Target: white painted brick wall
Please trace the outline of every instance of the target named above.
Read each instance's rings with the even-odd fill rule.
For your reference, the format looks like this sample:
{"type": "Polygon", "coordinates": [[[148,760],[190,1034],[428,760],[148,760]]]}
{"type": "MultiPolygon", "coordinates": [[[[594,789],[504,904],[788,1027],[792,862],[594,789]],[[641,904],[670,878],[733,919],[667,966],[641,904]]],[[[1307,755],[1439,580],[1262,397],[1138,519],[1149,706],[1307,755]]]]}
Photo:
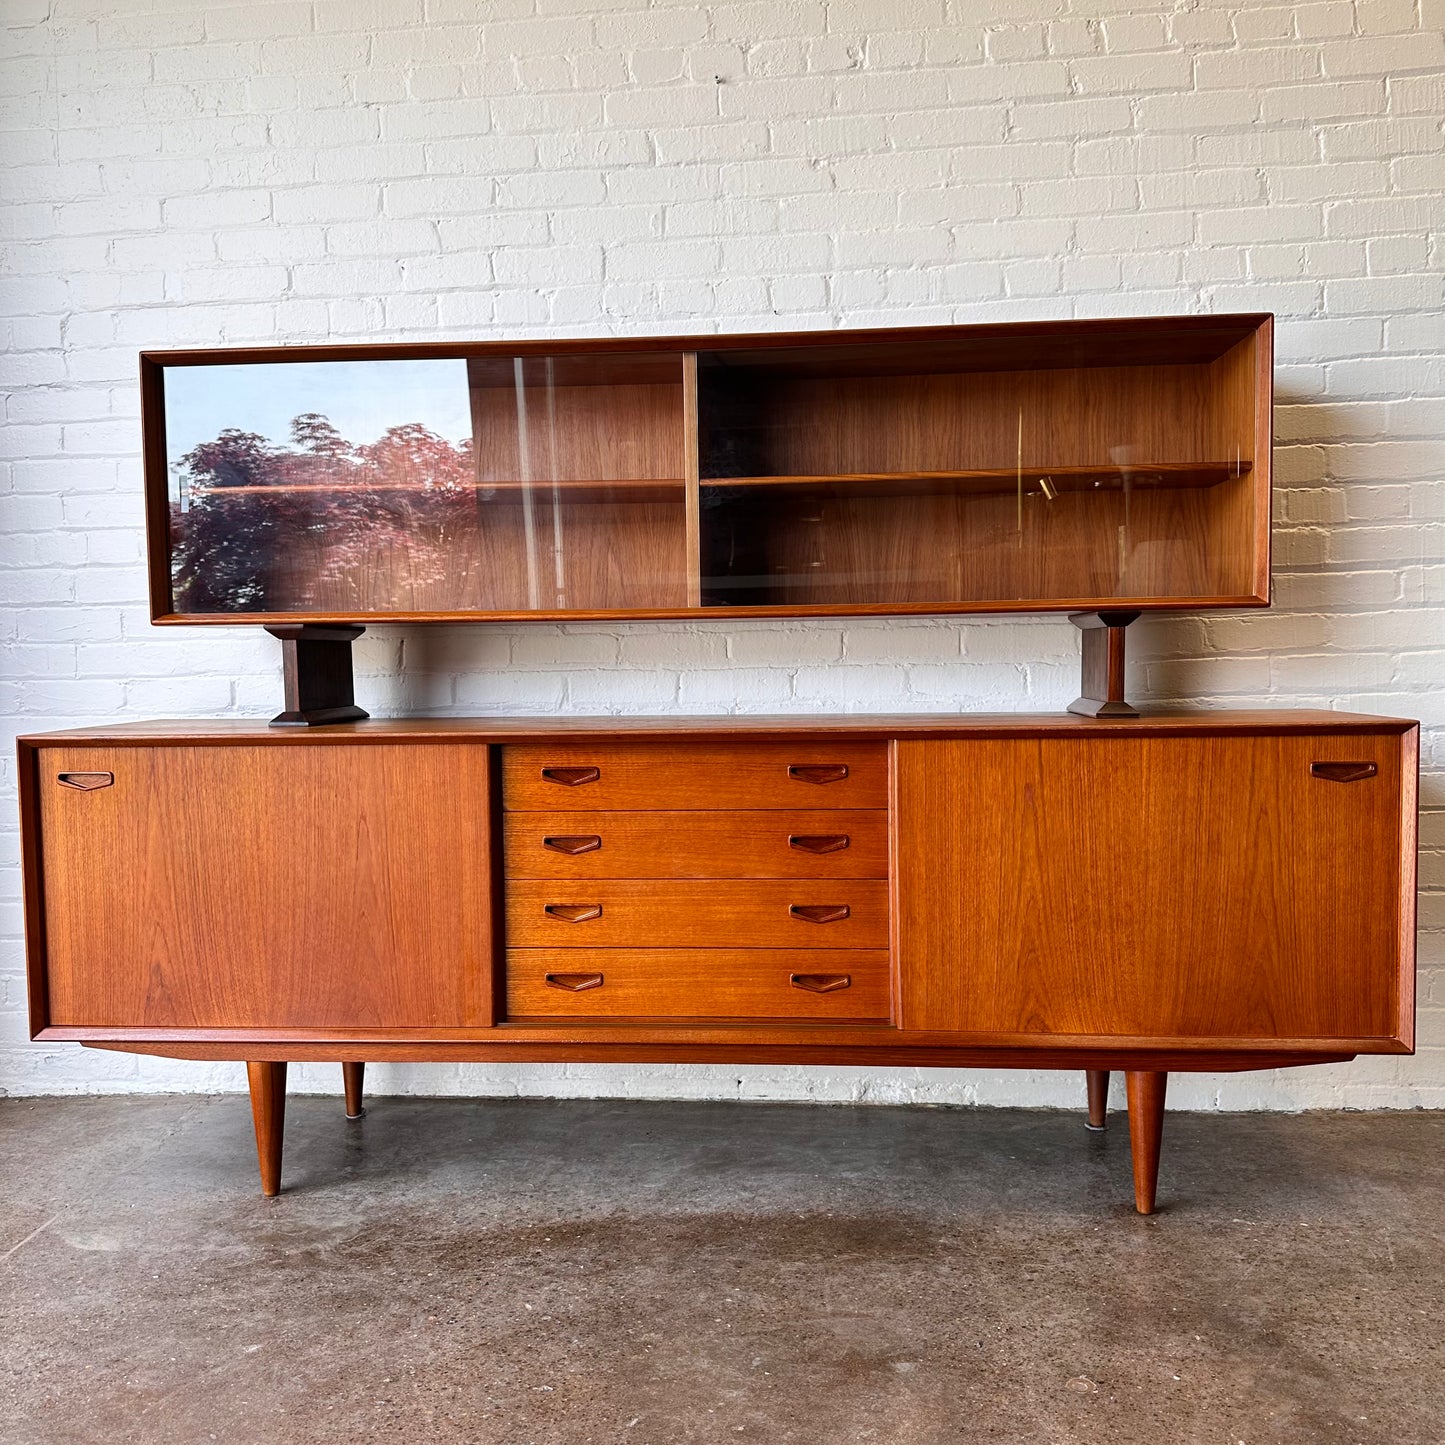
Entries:
{"type": "MultiPolygon", "coordinates": [[[[1424,719],[1420,1051],[1416,1057],[1255,1076],[1179,1079],[1172,1102],[1232,1108],[1445,1106],[1445,0],[1233,4],[1173,0],[785,0],[693,5],[626,0],[0,0],[0,153],[5,165],[0,305],[7,401],[0,441],[0,639],[7,734],[125,717],[269,714],[280,690],[275,643],[251,630],[155,631],[146,620],[135,352],[142,347],[809,328],[1246,309],[1278,312],[1277,605],[1273,614],[1146,620],[1135,628],[1133,690],[1151,698],[1358,708],[1424,719]]],[[[1063,619],[377,630],[359,646],[362,701],[377,714],[420,709],[544,712],[1058,709],[1073,695],[1078,639],[1063,619]]],[[[1077,1076],[872,1069],[386,1066],[372,1070],[375,1090],[1079,1103],[1077,1076]]],[[[0,1093],[239,1088],[240,1071],[25,1042],[12,759],[6,746],[0,842],[0,1093]]],[[[297,1086],[335,1090],[334,1069],[304,1069],[297,1086]]]]}

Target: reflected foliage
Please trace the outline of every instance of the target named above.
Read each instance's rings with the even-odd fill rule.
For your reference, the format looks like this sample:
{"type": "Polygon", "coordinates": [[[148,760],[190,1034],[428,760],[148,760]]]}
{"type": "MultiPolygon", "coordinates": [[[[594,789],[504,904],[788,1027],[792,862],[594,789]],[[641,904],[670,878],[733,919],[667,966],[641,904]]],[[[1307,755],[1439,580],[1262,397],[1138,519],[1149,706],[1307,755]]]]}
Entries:
{"type": "Polygon", "coordinates": [[[471,439],[456,445],[417,423],[394,426],[373,443],[357,445],[346,440],[327,418],[315,412],[298,415],[290,425],[290,445],[278,448],[256,433],[227,429],[181,458],[182,501],[172,506],[173,584],[176,609],[183,612],[236,612],[404,608],[417,589],[440,579],[448,545],[462,529],[475,529],[477,498],[471,439]],[[377,578],[390,578],[395,597],[377,597],[377,578]]]}

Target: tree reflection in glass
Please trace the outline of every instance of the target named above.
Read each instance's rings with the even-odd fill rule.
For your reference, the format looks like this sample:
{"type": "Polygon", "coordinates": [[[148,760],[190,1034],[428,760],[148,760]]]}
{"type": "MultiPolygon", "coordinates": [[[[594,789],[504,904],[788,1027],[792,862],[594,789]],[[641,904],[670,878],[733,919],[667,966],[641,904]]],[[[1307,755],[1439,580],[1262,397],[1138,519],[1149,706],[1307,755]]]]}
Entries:
{"type": "MultiPolygon", "coordinates": [[[[352,441],[320,410],[301,410],[284,426],[289,442],[277,445],[261,431],[230,426],[178,453],[177,442],[204,420],[211,399],[192,399],[168,377],[168,415],[176,388],[175,422],[167,427],[172,453],[172,571],[175,607],[186,613],[403,610],[447,604],[446,583],[458,550],[476,539],[478,496],[469,418],[455,443],[418,419],[378,428],[373,418],[383,405],[394,414],[407,403],[460,432],[467,411],[465,376],[444,362],[453,395],[440,405],[429,395],[415,398],[418,366],[435,369],[439,364],[379,363],[380,368],[407,367],[390,393],[372,391],[370,416],[357,414],[355,364],[345,380],[352,394],[340,403],[375,439],[352,441]]],[[[329,367],[226,367],[227,372],[286,372],[292,385],[279,393],[272,376],[231,392],[235,412],[279,432],[277,406],[326,393],[329,367]]]]}

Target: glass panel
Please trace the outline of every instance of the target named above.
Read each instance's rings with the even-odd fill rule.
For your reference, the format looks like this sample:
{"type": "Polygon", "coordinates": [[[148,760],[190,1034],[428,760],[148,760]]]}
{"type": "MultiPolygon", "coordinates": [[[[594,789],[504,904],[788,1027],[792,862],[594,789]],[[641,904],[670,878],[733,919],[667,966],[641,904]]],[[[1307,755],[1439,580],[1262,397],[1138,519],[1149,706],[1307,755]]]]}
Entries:
{"type": "Polygon", "coordinates": [[[490,612],[675,608],[687,603],[681,356],[675,355],[282,362],[167,367],[164,372],[166,450],[170,489],[173,598],[177,613],[333,613],[490,612]]]}
{"type": "Polygon", "coordinates": [[[1247,339],[1199,359],[1143,365],[1078,364],[1077,356],[1031,358],[1028,369],[997,369],[986,356],[876,346],[708,354],[699,357],[702,601],[711,606],[909,606],[1242,596],[1251,592],[1254,495],[1252,484],[1253,342],[1247,339]]]}

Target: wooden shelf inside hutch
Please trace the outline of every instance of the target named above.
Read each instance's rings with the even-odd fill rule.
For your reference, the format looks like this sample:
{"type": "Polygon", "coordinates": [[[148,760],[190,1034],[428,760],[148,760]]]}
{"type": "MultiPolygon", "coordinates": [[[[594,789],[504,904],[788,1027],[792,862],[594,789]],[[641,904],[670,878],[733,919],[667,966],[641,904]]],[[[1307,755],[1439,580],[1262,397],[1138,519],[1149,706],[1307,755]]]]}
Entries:
{"type": "Polygon", "coordinates": [[[1252,471],[1252,461],[1139,463],[1124,470],[1113,467],[1093,466],[1071,467],[1033,466],[955,471],[885,472],[849,475],[803,475],[708,477],[700,481],[701,488],[765,488],[773,495],[801,498],[831,496],[953,495],[958,493],[995,494],[1024,490],[1029,495],[1107,489],[1213,486],[1252,471]]]}

